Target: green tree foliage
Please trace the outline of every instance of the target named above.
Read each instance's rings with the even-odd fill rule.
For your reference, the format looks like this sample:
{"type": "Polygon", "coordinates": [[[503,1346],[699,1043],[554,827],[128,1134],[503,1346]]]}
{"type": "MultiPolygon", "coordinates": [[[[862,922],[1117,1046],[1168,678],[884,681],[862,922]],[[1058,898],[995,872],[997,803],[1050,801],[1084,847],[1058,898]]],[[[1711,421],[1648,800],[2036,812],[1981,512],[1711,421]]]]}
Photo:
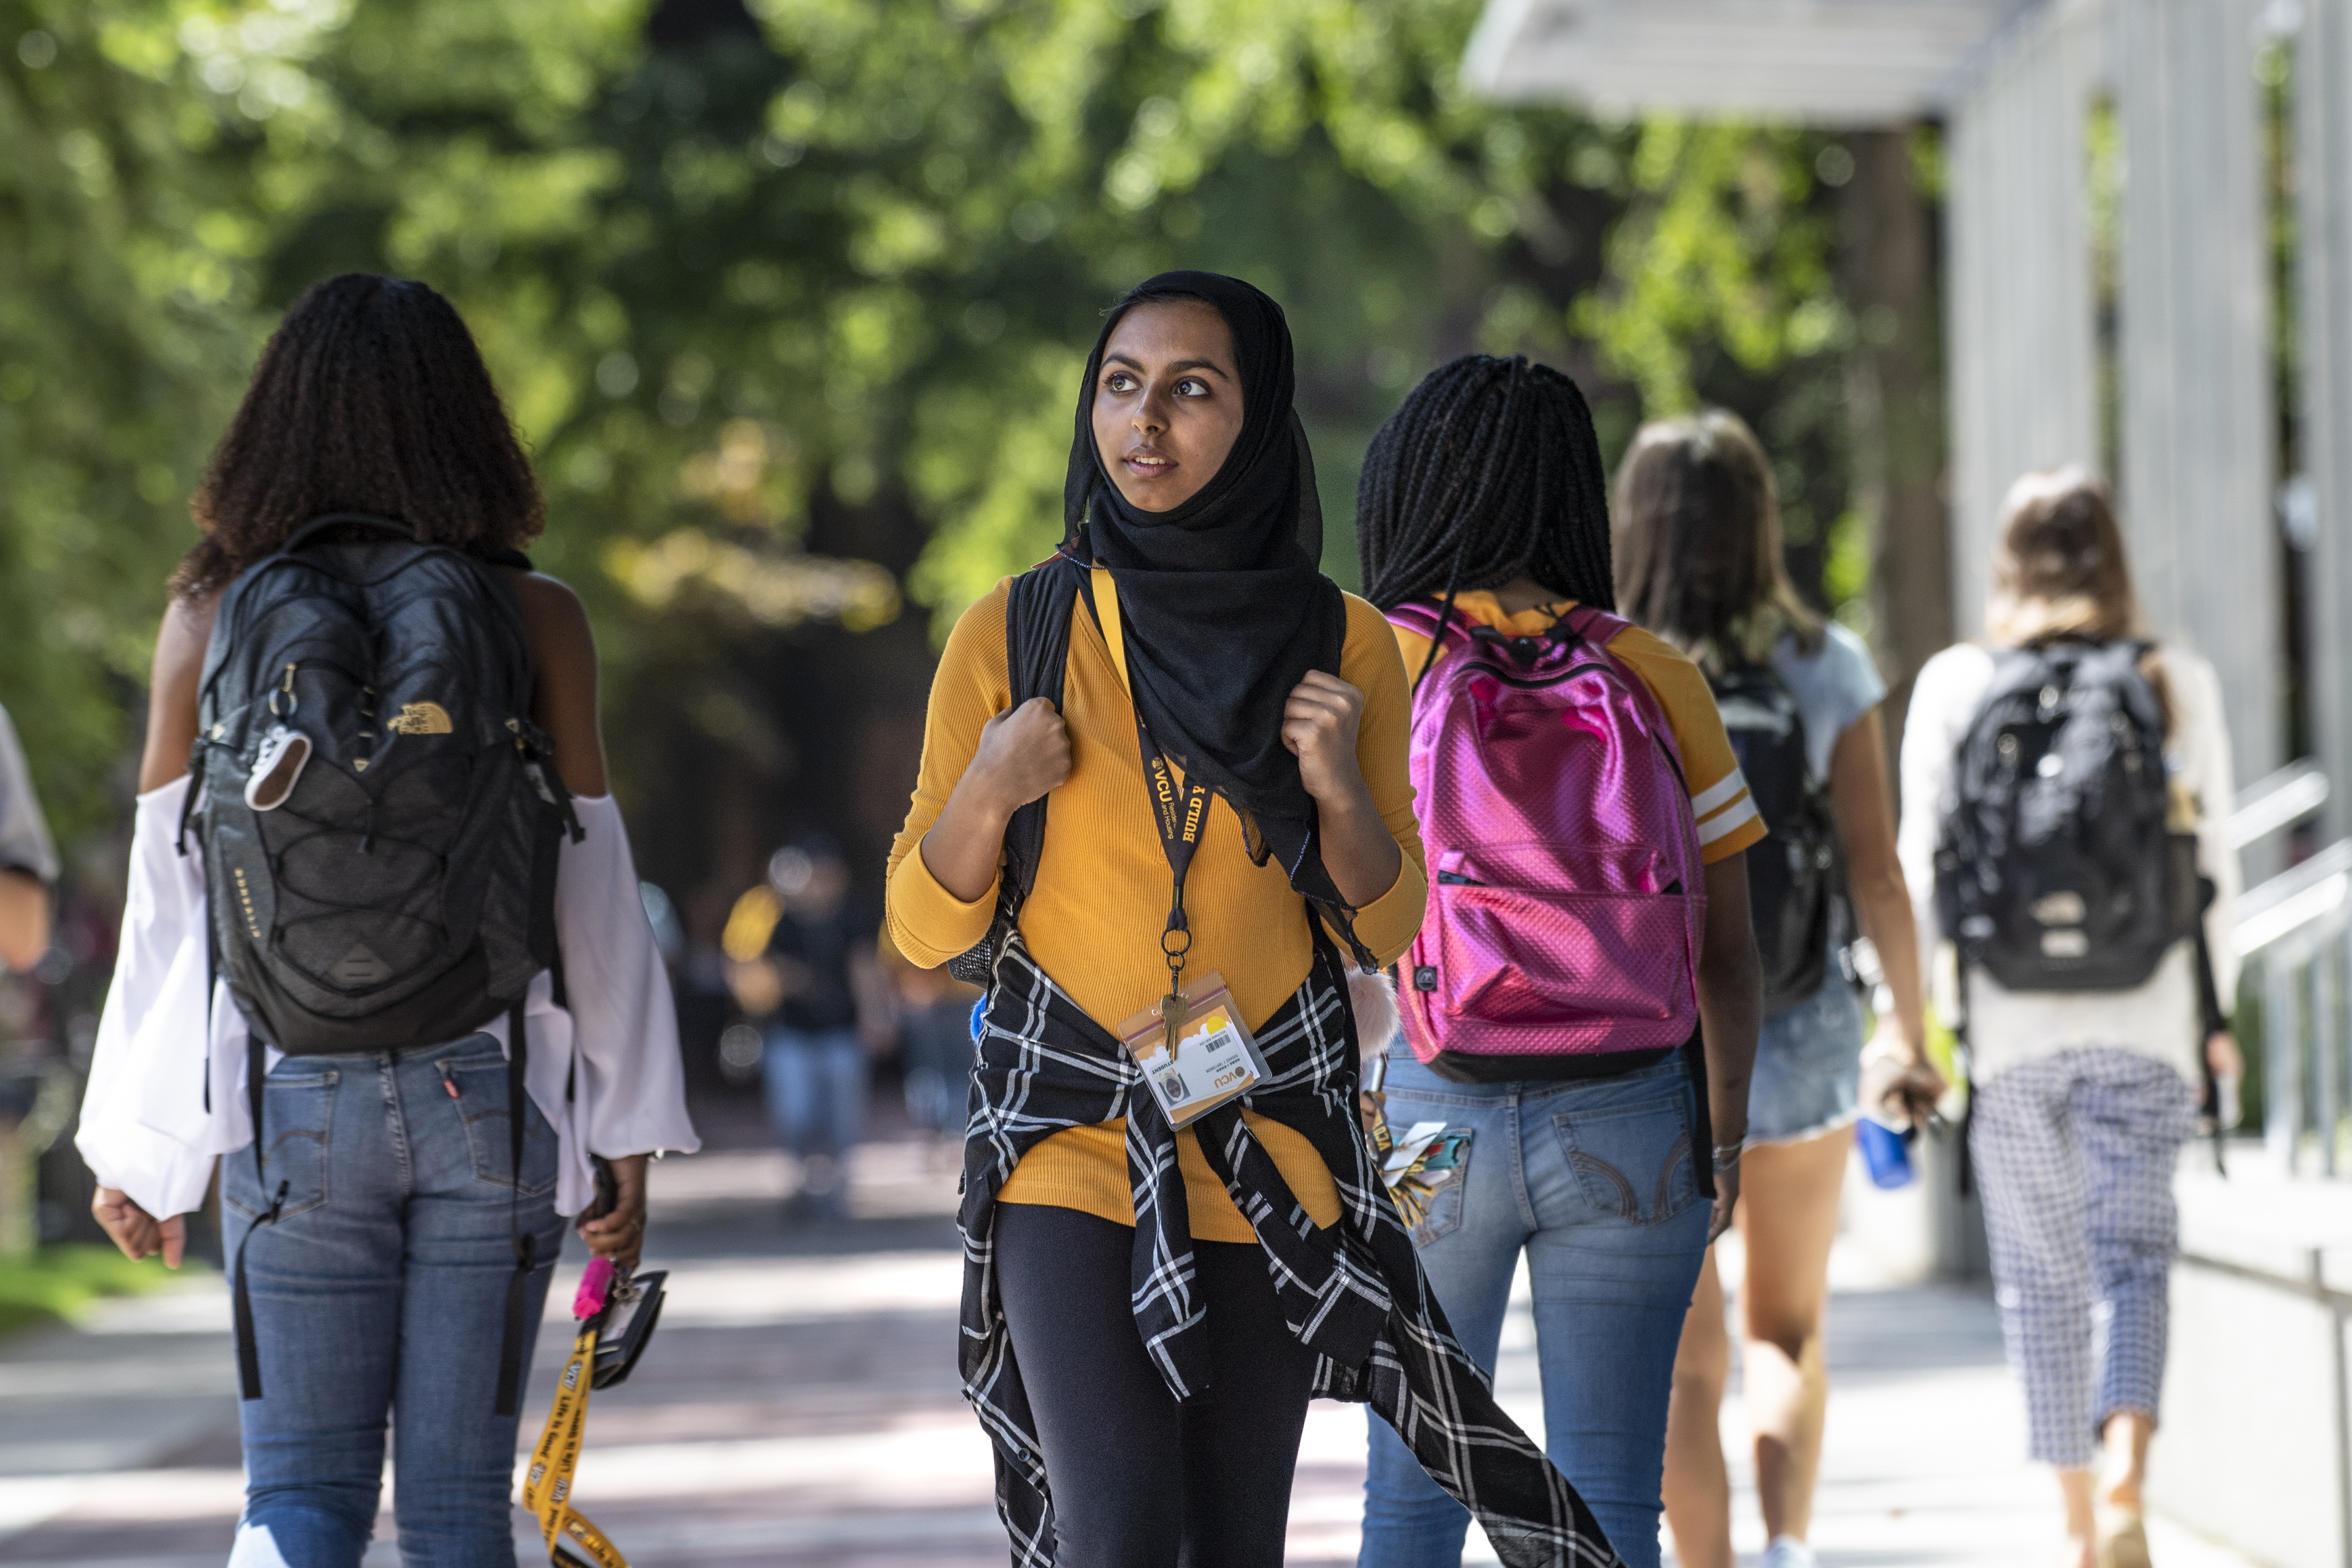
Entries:
{"type": "Polygon", "coordinates": [[[1173,265],[1247,275],[1285,301],[1300,346],[1301,406],[1318,446],[1333,575],[1353,581],[1352,490],[1363,444],[1406,385],[1436,361],[1474,348],[1542,354],[1586,381],[1617,444],[1644,413],[1723,400],[1751,414],[1791,463],[1793,540],[1843,507],[1834,360],[1848,329],[1829,277],[1817,136],[1728,127],[1595,123],[1563,110],[1479,102],[1454,74],[1480,0],[0,0],[0,697],[18,712],[60,815],[86,828],[108,814],[100,777],[121,751],[168,562],[188,538],[184,500],[272,316],[317,277],[359,267],[423,277],[452,295],[473,325],[539,462],[555,521],[539,558],[589,595],[631,723],[615,740],[632,804],[665,798],[667,779],[724,755],[773,782],[796,751],[845,744],[776,667],[780,651],[857,666],[856,701],[919,706],[927,633],[1055,538],[1076,376],[1103,305],[1129,282],[1173,265]]]}

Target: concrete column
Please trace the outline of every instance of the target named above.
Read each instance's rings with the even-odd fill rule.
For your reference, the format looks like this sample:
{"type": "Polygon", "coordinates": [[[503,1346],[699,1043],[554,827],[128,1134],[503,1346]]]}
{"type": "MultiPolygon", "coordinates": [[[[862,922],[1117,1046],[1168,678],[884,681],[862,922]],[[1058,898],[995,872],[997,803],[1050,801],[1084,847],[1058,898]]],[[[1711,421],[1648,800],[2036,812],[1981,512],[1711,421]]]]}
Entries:
{"type": "Polygon", "coordinates": [[[2319,523],[2310,566],[2308,694],[2315,747],[2334,787],[2326,816],[2329,838],[2352,833],[2352,9],[2338,0],[2306,0],[2297,65],[2296,107],[2304,403],[2302,449],[2319,523]]]}
{"type": "Polygon", "coordinates": [[[2096,6],[2059,4],[2027,15],[1996,45],[1953,109],[1948,123],[1947,272],[1952,434],[1952,576],[1956,628],[1963,638],[1981,632],[1993,531],[2002,497],[2020,473],[2064,462],[2098,462],[2096,355],[2085,182],[2088,97],[2098,62],[2096,6]]]}
{"type": "Polygon", "coordinates": [[[2122,511],[2138,584],[2158,632],[2184,638],[2212,660],[2220,673],[2240,779],[2254,779],[2281,762],[2284,692],[2280,544],[2272,515],[2275,437],[2259,97],[2253,72],[2257,0],[2120,0],[2121,106],[2125,162],[2121,294],[2122,511]]]}

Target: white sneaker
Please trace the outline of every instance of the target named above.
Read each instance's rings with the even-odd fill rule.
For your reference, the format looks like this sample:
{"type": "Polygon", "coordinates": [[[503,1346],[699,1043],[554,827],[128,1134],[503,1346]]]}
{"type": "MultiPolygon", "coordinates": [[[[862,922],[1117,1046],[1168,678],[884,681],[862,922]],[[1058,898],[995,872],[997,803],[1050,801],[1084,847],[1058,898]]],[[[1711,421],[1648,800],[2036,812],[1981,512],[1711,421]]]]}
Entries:
{"type": "Polygon", "coordinates": [[[1817,1558],[1807,1543],[1791,1536],[1782,1535],[1771,1539],[1760,1561],[1760,1568],[1819,1568],[1817,1558]]]}

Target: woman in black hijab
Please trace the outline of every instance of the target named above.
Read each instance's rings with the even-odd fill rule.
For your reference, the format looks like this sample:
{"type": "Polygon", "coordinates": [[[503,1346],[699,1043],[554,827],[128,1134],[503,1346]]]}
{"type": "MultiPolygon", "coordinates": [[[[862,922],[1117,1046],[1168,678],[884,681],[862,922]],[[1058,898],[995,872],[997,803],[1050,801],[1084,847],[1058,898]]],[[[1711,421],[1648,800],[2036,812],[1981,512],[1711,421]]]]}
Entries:
{"type": "Polygon", "coordinates": [[[1364,967],[1392,962],[1417,929],[1427,891],[1405,766],[1410,700],[1395,639],[1378,612],[1322,578],[1311,460],[1292,410],[1292,348],[1279,306],[1248,284],[1206,273],[1169,273],[1139,287],[1110,311],[1080,391],[1060,551],[964,614],[934,678],[920,778],[889,872],[889,933],[912,962],[985,964],[961,1212],[968,1261],[961,1343],[964,1382],[997,1448],[1000,1505],[1023,1568],[1277,1568],[1306,1404],[1313,1394],[1369,1401],[1483,1521],[1507,1563],[1603,1564],[1614,1559],[1581,1502],[1501,1412],[1444,1324],[1355,1122],[1357,1058],[1341,948],[1364,967]],[[1177,992],[1188,1005],[1216,983],[1255,1038],[1264,1070],[1254,1085],[1178,1130],[1122,1041],[1177,992]]]}

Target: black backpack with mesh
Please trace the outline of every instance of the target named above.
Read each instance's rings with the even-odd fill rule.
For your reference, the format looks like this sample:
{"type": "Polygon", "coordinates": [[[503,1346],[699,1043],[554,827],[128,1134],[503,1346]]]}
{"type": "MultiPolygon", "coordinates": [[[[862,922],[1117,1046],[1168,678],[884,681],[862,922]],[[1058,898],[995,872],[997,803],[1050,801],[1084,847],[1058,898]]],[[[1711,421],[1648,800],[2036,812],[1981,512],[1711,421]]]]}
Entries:
{"type": "Polygon", "coordinates": [[[1746,853],[1752,920],[1763,971],[1762,1001],[1767,1014],[1781,1011],[1815,994],[1828,976],[1843,918],[1843,869],[1825,783],[1811,777],[1802,714],[1793,692],[1769,664],[1740,665],[1709,679],[1721,717],[1753,800],[1769,833],[1746,853]]]}
{"type": "Polygon", "coordinates": [[[2008,990],[2092,991],[2132,988],[2145,982],[2172,945],[2196,933],[2200,898],[2193,834],[2170,831],[2162,705],[2141,665],[2147,643],[2063,639],[1999,652],[1990,686],[1960,745],[1936,860],[1939,921],[1967,966],[1979,967],[2008,990]]]}
{"type": "MultiPolygon", "coordinates": [[[[580,831],[543,735],[531,722],[532,665],[513,587],[484,559],[419,540],[391,519],[341,513],[308,523],[282,549],[243,571],[221,597],[204,666],[184,835],[193,830],[204,849],[213,963],[252,1029],[248,1090],[265,1200],[269,1191],[262,1124],[265,1043],[289,1054],[404,1051],[459,1040],[504,1013],[510,1019],[509,1105],[520,1113],[526,1053],[521,1013],[530,981],[549,968],[563,1002],[553,913],[558,847],[580,831]]],[[[236,1306],[247,1398],[260,1394],[240,1247],[236,1306]]],[[[510,1324],[499,1394],[501,1413],[511,1410],[520,1375],[518,1321],[510,1324]]],[[[509,1148],[520,1174],[525,1118],[509,1115],[509,1148]]],[[[517,1235],[518,1288],[533,1264],[529,1237],[517,1235]]]]}
{"type": "Polygon", "coordinates": [[[236,580],[220,601],[204,669],[189,812],[204,846],[216,965],[257,1036],[288,1054],[391,1051],[457,1040],[520,1005],[531,978],[556,961],[552,914],[556,852],[570,811],[530,716],[532,666],[514,591],[482,559],[415,540],[398,523],[344,516],[319,519],[236,580]],[[289,793],[265,810],[247,803],[247,784],[275,731],[306,740],[310,751],[289,793]]]}

